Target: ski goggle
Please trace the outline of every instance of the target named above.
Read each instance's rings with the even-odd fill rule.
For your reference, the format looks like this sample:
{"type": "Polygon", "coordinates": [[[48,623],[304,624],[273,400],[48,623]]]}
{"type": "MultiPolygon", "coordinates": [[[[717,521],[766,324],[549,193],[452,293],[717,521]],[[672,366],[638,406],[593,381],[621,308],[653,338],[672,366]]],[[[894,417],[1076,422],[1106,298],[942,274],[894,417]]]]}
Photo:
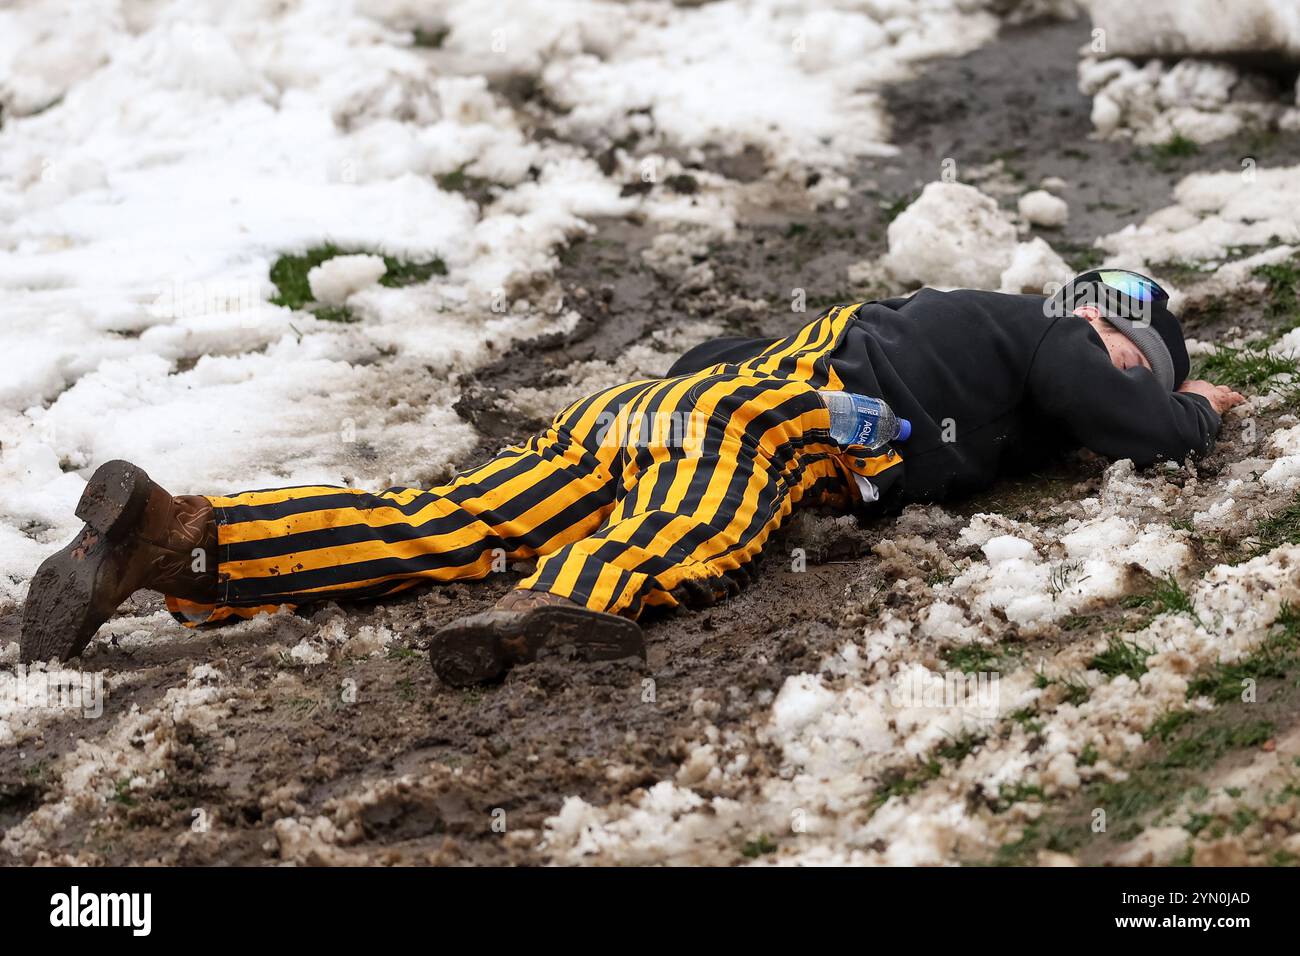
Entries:
{"type": "Polygon", "coordinates": [[[1100,270],[1097,274],[1102,283],[1124,295],[1143,302],[1166,300],[1169,298],[1167,292],[1151,279],[1140,274],[1124,270],[1100,270]]]}

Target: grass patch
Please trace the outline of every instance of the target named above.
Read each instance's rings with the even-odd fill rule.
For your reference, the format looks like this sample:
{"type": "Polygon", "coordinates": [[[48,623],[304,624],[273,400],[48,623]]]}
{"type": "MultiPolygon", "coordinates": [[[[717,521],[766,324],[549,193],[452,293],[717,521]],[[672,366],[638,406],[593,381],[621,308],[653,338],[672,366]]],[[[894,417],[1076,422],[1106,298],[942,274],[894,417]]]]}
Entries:
{"type": "Polygon", "coordinates": [[[1294,258],[1282,262],[1259,266],[1252,270],[1253,275],[1264,280],[1268,289],[1266,314],[1273,322],[1278,332],[1286,331],[1300,326],[1300,259],[1294,258]]]}
{"type": "Polygon", "coordinates": [[[1166,166],[1182,159],[1193,156],[1199,153],[1199,144],[1179,133],[1175,133],[1170,139],[1162,143],[1151,146],[1149,150],[1149,155],[1158,166],[1166,166]]]}
{"type": "Polygon", "coordinates": [[[777,850],[777,846],[766,833],[762,833],[756,838],[745,843],[741,851],[743,856],[749,859],[755,859],[760,856],[773,853],[777,850]]]}
{"type": "Polygon", "coordinates": [[[947,742],[938,746],[935,752],[938,757],[958,763],[971,753],[986,738],[967,731],[957,737],[952,738],[947,742]]]}
{"type": "MultiPolygon", "coordinates": [[[[1145,629],[1159,615],[1165,613],[1184,613],[1199,621],[1195,613],[1191,598],[1172,574],[1162,578],[1158,578],[1150,591],[1144,593],[1127,595],[1118,602],[1121,608],[1128,610],[1145,609],[1146,613],[1135,622],[1128,622],[1129,626],[1122,627],[1127,632],[1145,629]]],[[[1105,652],[1097,657],[1105,664],[1107,660],[1105,652]]],[[[1114,649],[1122,651],[1117,645],[1114,649]]],[[[1138,674],[1146,672],[1144,668],[1138,674]]]]}
{"type": "Polygon", "coordinates": [[[992,670],[994,665],[1001,659],[997,652],[985,645],[972,643],[946,649],[942,654],[944,661],[953,669],[969,674],[992,670]]]}
{"type": "MultiPolygon", "coordinates": [[[[1256,747],[1274,735],[1273,725],[1267,721],[1250,721],[1237,724],[1216,724],[1186,736],[1171,745],[1163,755],[1146,764],[1133,768],[1124,781],[1101,781],[1089,787],[1085,801],[1088,806],[1101,808],[1106,812],[1108,828],[1122,839],[1131,839],[1141,831],[1141,820],[1149,813],[1172,802],[1190,787],[1194,774],[1233,750],[1256,747]]],[[[1067,845],[1077,846],[1092,833],[1086,822],[1073,827],[1062,837],[1067,845]]]]}
{"type": "Polygon", "coordinates": [[[1072,705],[1078,706],[1088,699],[1091,689],[1081,678],[1067,677],[1059,679],[1055,682],[1065,688],[1064,701],[1072,705]]]}
{"type": "Polygon", "coordinates": [[[1056,244],[1058,252],[1076,274],[1092,270],[1100,265],[1105,258],[1106,254],[1104,250],[1088,245],[1083,245],[1065,242],[1056,244]]]}
{"type": "Polygon", "coordinates": [[[1032,799],[1042,801],[1045,796],[1042,786],[1026,784],[1022,782],[1011,786],[1005,784],[1000,787],[998,795],[991,808],[993,813],[1004,813],[1016,803],[1027,801],[1032,799]]]}
{"type": "Polygon", "coordinates": [[[1152,651],[1134,642],[1113,634],[1109,639],[1106,649],[1093,657],[1088,666],[1112,678],[1122,674],[1136,681],[1147,671],[1146,662],[1152,651]]]}
{"type": "Polygon", "coordinates": [[[1159,717],[1145,733],[1145,739],[1158,738],[1163,741],[1169,740],[1181,727],[1195,719],[1196,715],[1193,711],[1183,710],[1179,711],[1170,711],[1159,717]]]}
{"type": "Polygon", "coordinates": [[[1258,541],[1252,553],[1252,557],[1267,552],[1281,545],[1300,543],[1300,503],[1294,503],[1281,511],[1260,521],[1253,536],[1258,541]]]}
{"type": "Polygon", "coordinates": [[[872,814],[893,797],[906,797],[917,791],[928,782],[938,777],[942,772],[942,765],[939,760],[931,758],[920,763],[910,771],[903,769],[889,769],[883,774],[881,786],[877,789],[867,807],[872,814]]]}
{"type": "Polygon", "coordinates": [[[1019,724],[1030,734],[1040,734],[1044,726],[1041,720],[1037,719],[1039,715],[1034,707],[1025,707],[1009,714],[1009,718],[1014,722],[1019,724]]]}
{"type": "Polygon", "coordinates": [[[1155,605],[1160,608],[1161,612],[1185,613],[1195,617],[1193,604],[1190,597],[1171,573],[1167,577],[1159,579],[1153,594],[1155,605]]]}
{"type": "Polygon", "coordinates": [[[1300,663],[1300,613],[1288,606],[1283,606],[1276,620],[1275,628],[1261,644],[1245,658],[1235,662],[1218,665],[1193,679],[1188,686],[1187,699],[1205,696],[1219,703],[1240,699],[1247,680],[1258,681],[1262,678],[1283,678],[1300,663]]]}
{"type": "MultiPolygon", "coordinates": [[[[309,249],[301,255],[282,255],[270,268],[270,279],[277,291],[270,302],[293,309],[310,309],[318,318],[328,321],[350,322],[356,319],[347,308],[315,305],[308,278],[311,269],[336,256],[358,253],[365,250],[347,250],[328,243],[309,249]]],[[[385,255],[383,258],[387,271],[379,284],[388,287],[399,287],[426,281],[436,275],[447,275],[447,267],[439,257],[425,262],[412,262],[385,255]]]]}
{"type": "Polygon", "coordinates": [[[1207,728],[1196,734],[1189,735],[1173,744],[1162,759],[1155,764],[1156,769],[1180,770],[1186,768],[1201,769],[1230,751],[1259,746],[1273,736],[1274,728],[1270,721],[1258,720],[1235,725],[1220,725],[1207,728]]]}
{"type": "Polygon", "coordinates": [[[455,170],[435,176],[435,181],[440,188],[449,192],[459,192],[473,199],[481,201],[491,196],[491,191],[497,184],[486,178],[475,176],[466,172],[466,165],[455,170]]]}
{"type": "Polygon", "coordinates": [[[1192,377],[1201,378],[1238,389],[1258,389],[1268,385],[1273,377],[1298,371],[1294,361],[1261,348],[1235,348],[1221,345],[1199,361],[1192,377]]]}

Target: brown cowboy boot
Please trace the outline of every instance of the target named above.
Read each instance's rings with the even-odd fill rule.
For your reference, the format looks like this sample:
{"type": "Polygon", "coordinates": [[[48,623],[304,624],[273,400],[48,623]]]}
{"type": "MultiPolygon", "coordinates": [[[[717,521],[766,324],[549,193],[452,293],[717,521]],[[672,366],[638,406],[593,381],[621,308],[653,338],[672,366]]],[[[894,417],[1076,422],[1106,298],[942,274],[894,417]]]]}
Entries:
{"type": "Polygon", "coordinates": [[[43,562],[32,580],[24,610],[20,655],[24,663],[56,657],[65,660],[80,654],[98,629],[132,593],[149,587],[186,600],[210,603],[216,598],[216,525],[210,503],[201,496],[172,497],[132,463],[118,460],[103,464],[95,471],[82,496],[75,512],[87,525],[69,545],[43,562]]]}
{"type": "Polygon", "coordinates": [[[534,661],[544,650],[584,661],[611,660],[633,656],[646,657],[642,629],[632,619],[589,609],[566,598],[543,591],[515,590],[506,595],[490,610],[461,619],[440,629],[431,640],[430,657],[433,669],[444,682],[457,687],[497,679],[515,664],[534,661]]]}

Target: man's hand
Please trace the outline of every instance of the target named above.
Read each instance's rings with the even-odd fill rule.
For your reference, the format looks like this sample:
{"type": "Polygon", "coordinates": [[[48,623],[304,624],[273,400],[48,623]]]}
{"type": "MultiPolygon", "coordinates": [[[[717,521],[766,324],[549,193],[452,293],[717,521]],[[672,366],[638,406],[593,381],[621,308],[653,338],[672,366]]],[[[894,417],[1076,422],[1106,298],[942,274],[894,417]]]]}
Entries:
{"type": "Polygon", "coordinates": [[[1228,409],[1247,400],[1244,396],[1227,386],[1217,385],[1204,380],[1186,380],[1178,387],[1177,391],[1199,395],[1207,399],[1216,412],[1221,415],[1228,409]]]}

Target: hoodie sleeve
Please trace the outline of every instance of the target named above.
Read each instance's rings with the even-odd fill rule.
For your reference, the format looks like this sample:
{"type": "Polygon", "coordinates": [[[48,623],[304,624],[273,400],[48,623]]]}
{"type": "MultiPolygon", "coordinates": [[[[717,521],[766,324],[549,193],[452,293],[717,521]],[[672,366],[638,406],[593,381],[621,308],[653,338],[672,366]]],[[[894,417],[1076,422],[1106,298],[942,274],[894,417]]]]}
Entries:
{"type": "Polygon", "coordinates": [[[1087,322],[1070,315],[1057,319],[1042,339],[1030,369],[1027,385],[1028,398],[1046,415],[1062,422],[1080,444],[1098,454],[1116,460],[1129,457],[1140,467],[1161,459],[1181,461],[1190,453],[1199,456],[1209,452],[1222,422],[1205,397],[1165,391],[1151,372],[1142,368],[1120,370],[1113,365],[1100,338],[1087,322]]]}
{"type": "Polygon", "coordinates": [[[779,340],[775,338],[765,339],[733,338],[716,339],[704,342],[683,354],[668,370],[667,377],[691,374],[718,364],[737,364],[758,356],[767,348],[779,340]]]}

